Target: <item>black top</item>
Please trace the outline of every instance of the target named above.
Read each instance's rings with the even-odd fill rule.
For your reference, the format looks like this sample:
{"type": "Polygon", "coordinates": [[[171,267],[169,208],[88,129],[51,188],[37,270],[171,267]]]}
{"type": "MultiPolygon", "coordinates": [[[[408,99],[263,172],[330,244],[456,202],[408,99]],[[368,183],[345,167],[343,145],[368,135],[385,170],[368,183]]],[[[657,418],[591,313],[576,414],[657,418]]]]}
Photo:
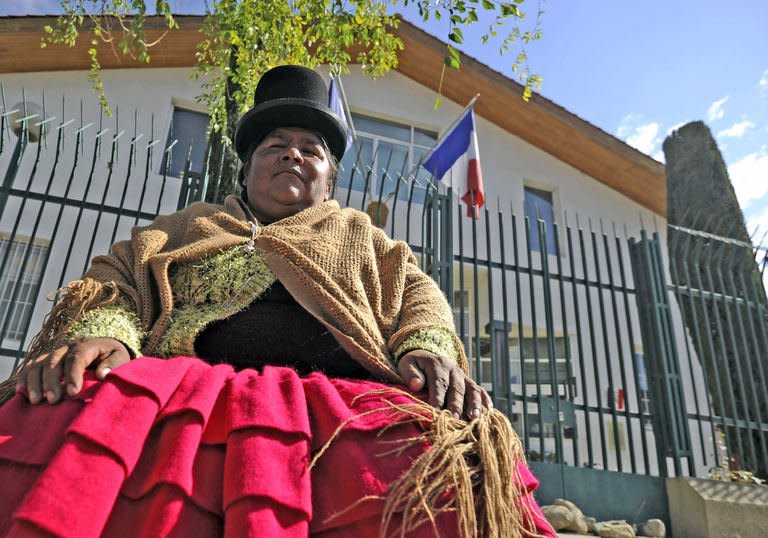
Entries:
{"type": "Polygon", "coordinates": [[[210,323],[197,337],[194,345],[197,356],[211,363],[230,363],[237,369],[250,368],[259,369],[266,365],[287,366],[296,369],[302,376],[314,371],[320,371],[334,377],[369,378],[370,374],[339,345],[327,328],[301,307],[280,282],[276,281],[268,291],[242,311],[226,319],[210,323]]]}

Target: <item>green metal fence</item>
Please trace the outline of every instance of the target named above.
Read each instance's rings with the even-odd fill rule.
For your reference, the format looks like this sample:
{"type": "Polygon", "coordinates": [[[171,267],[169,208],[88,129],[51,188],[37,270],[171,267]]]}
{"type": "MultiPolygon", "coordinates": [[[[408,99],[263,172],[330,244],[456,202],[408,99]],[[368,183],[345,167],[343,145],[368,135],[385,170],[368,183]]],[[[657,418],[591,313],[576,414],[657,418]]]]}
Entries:
{"type": "Polygon", "coordinates": [[[703,368],[704,384],[710,395],[694,393],[696,427],[700,438],[706,430],[711,436],[721,437],[725,446],[729,465],[758,472],[763,476],[768,476],[768,438],[765,426],[768,421],[768,386],[765,379],[768,366],[768,302],[762,280],[768,258],[764,249],[759,249],[762,268],[756,263],[752,244],[695,230],[672,226],[669,233],[670,251],[677,253],[670,259],[671,289],[682,311],[691,335],[684,352],[685,360],[689,362],[698,358],[703,368]]]}
{"type": "MultiPolygon", "coordinates": [[[[655,476],[702,475],[728,457],[746,469],[765,473],[768,420],[765,361],[768,356],[765,290],[753,274],[733,273],[731,259],[755,254],[749,244],[713,250],[704,246],[718,240],[681,230],[670,230],[669,239],[677,255],[666,263],[665,230],[650,234],[573,216],[549,229],[542,218],[519,216],[499,201],[485,207],[478,220],[469,219],[454,194],[425,178],[414,178],[404,170],[394,173],[385,165],[376,170],[355,158],[355,166],[345,171],[333,192],[340,204],[364,210],[393,236],[409,242],[425,270],[435,278],[454,309],[457,330],[466,347],[474,376],[486,387],[520,433],[530,460],[655,476]]],[[[130,228],[203,198],[209,186],[206,173],[180,179],[165,176],[174,141],[164,147],[165,131],[137,113],[106,118],[61,101],[54,112],[44,101],[39,112],[6,105],[1,93],[0,170],[6,171],[0,194],[0,357],[6,371],[18,360],[51,304],[50,293],[82,273],[90,258],[129,233],[130,228]]]]}

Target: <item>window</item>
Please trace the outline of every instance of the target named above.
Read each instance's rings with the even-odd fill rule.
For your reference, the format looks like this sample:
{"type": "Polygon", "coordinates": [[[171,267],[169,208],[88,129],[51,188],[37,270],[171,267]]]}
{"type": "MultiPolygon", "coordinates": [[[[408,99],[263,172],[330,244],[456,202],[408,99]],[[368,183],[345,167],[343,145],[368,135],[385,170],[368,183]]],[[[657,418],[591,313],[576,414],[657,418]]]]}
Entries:
{"type": "Polygon", "coordinates": [[[542,243],[546,241],[547,252],[553,255],[557,254],[554,226],[554,215],[553,192],[535,188],[528,186],[524,186],[524,210],[527,221],[531,250],[541,252],[542,250],[542,243]],[[544,229],[540,231],[539,221],[543,221],[544,229]]]}
{"type": "Polygon", "coordinates": [[[557,385],[564,385],[574,380],[569,380],[567,358],[567,337],[553,337],[554,353],[554,361],[550,360],[548,339],[544,337],[532,338],[528,337],[522,339],[522,350],[518,339],[511,339],[510,354],[513,365],[512,383],[522,383],[523,375],[527,385],[535,385],[537,381],[542,385],[550,385],[556,381],[552,376],[551,364],[553,361],[557,385]],[[523,369],[521,373],[520,362],[521,355],[523,359],[523,369]]]}
{"type": "Polygon", "coordinates": [[[542,429],[540,434],[538,418],[538,414],[528,414],[528,428],[527,432],[530,437],[535,437],[554,438],[556,435],[556,425],[552,422],[542,422],[542,429]]]}
{"type": "Polygon", "coordinates": [[[171,124],[167,137],[166,148],[176,141],[166,166],[166,159],[164,154],[162,158],[160,173],[173,177],[182,177],[189,156],[189,175],[198,176],[202,174],[207,144],[207,133],[209,118],[207,114],[178,107],[174,107],[171,124]]]}
{"type": "Polygon", "coordinates": [[[4,325],[6,329],[2,339],[5,345],[18,346],[25,335],[37,295],[38,288],[43,275],[42,270],[49,247],[48,243],[39,240],[30,244],[28,238],[17,238],[12,240],[7,236],[0,236],[0,265],[5,261],[0,281],[0,331],[4,325]]]}
{"type": "MultiPolygon", "coordinates": [[[[555,353],[554,361],[550,361],[548,350],[548,342],[546,337],[532,338],[523,338],[522,355],[524,359],[522,372],[520,362],[521,352],[519,340],[515,338],[509,338],[510,384],[521,385],[524,373],[526,386],[536,385],[537,379],[543,389],[555,382],[552,377],[551,362],[553,362],[557,384],[559,386],[570,385],[572,391],[575,386],[575,379],[569,378],[566,347],[567,343],[567,337],[553,337],[555,353]]],[[[481,363],[480,382],[485,383],[490,383],[492,379],[491,348],[491,340],[485,336],[479,339],[481,363]]]]}
{"type": "Polygon", "coordinates": [[[413,192],[413,202],[423,203],[427,185],[431,178],[430,173],[420,167],[414,169],[437,141],[437,134],[411,126],[353,113],[352,117],[357,138],[357,143],[349,149],[342,160],[339,181],[339,187],[361,192],[366,189],[366,178],[369,199],[378,199],[380,191],[384,200],[390,198],[397,191],[399,200],[409,200],[411,184],[403,182],[398,185],[398,178],[411,173],[418,179],[413,192]]]}

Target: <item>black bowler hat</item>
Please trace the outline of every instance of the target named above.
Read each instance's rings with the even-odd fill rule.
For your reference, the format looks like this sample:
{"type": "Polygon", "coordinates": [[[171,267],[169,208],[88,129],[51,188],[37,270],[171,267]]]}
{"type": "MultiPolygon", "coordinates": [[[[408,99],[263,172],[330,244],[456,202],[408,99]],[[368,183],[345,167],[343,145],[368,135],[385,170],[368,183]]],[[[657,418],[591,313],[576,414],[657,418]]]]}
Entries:
{"type": "Polygon", "coordinates": [[[261,141],[272,130],[282,127],[297,127],[313,131],[323,137],[332,153],[338,160],[342,158],[346,148],[346,132],[343,124],[339,118],[328,106],[328,90],[321,76],[312,69],[296,65],[282,65],[271,69],[262,76],[255,91],[254,106],[240,118],[235,136],[235,147],[240,160],[244,162],[250,145],[261,141]]]}

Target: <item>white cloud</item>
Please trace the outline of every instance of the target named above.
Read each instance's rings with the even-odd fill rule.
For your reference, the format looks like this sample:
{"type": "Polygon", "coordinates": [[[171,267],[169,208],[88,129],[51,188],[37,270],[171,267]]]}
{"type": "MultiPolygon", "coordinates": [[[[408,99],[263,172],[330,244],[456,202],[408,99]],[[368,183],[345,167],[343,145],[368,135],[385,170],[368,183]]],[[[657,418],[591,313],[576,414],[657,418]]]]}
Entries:
{"type": "Polygon", "coordinates": [[[644,153],[649,154],[657,147],[659,142],[658,133],[660,128],[659,124],[655,122],[639,126],[636,128],[634,133],[626,139],[627,143],[644,153]]]}
{"type": "Polygon", "coordinates": [[[672,127],[668,128],[666,132],[666,136],[670,135],[676,130],[687,124],[689,122],[681,122],[674,124],[672,127]]]}
{"type": "Polygon", "coordinates": [[[768,194],[768,146],[764,146],[758,151],[747,155],[727,168],[728,172],[736,193],[737,197],[742,208],[747,209],[751,202],[759,199],[768,194]]]}
{"type": "MultiPolygon", "coordinates": [[[[748,233],[754,234],[753,240],[756,242],[760,241],[767,232],[768,234],[768,198],[764,207],[756,213],[746,216],[746,224],[748,233]]],[[[768,236],[765,237],[768,241],[768,236]]]]}
{"type": "Polygon", "coordinates": [[[724,110],[723,112],[722,106],[728,101],[729,97],[727,96],[719,100],[713,102],[710,106],[707,111],[707,119],[711,122],[717,120],[722,119],[724,115],[724,110]]]}
{"type": "Polygon", "coordinates": [[[743,136],[746,132],[748,130],[755,127],[754,123],[748,120],[743,121],[739,122],[726,129],[722,130],[717,133],[717,138],[738,138],[743,136]]]}
{"type": "Polygon", "coordinates": [[[621,122],[617,130],[617,136],[631,146],[648,155],[651,155],[658,151],[660,145],[662,140],[659,135],[660,125],[656,122],[647,122],[640,115],[632,114],[628,114],[622,118],[621,122]]]}
{"type": "Polygon", "coordinates": [[[761,78],[758,83],[761,88],[768,88],[768,69],[766,69],[763,73],[761,78]]]}

